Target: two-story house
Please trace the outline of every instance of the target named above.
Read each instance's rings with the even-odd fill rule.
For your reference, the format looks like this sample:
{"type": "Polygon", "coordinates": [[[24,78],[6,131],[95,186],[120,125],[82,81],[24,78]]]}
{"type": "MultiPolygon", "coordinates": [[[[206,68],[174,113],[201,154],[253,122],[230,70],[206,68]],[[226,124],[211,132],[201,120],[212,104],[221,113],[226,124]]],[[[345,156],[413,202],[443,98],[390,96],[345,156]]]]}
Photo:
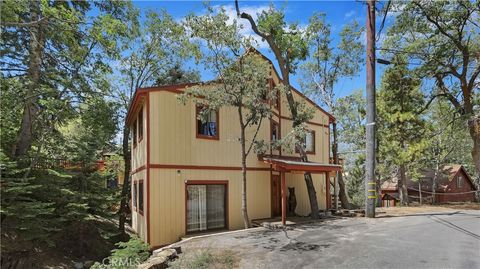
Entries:
{"type": "MultiPolygon", "coordinates": [[[[127,115],[127,123],[132,131],[132,171],[131,175],[132,203],[132,226],[139,236],[154,248],[177,241],[184,235],[209,230],[232,230],[244,228],[241,210],[241,156],[240,152],[238,115],[234,107],[224,107],[215,113],[204,123],[197,119],[198,108],[191,100],[184,105],[177,101],[176,95],[181,93],[188,87],[197,84],[175,85],[137,89],[127,115]]],[[[308,153],[309,163],[301,162],[296,153],[290,149],[282,148],[264,156],[250,154],[247,161],[247,200],[249,219],[269,218],[282,215],[284,222],[287,195],[285,187],[294,187],[297,201],[295,214],[307,216],[311,213],[307,190],[303,174],[307,171],[311,172],[320,210],[324,210],[330,207],[331,200],[328,179],[334,176],[334,172],[340,170],[340,166],[329,164],[329,126],[335,119],[316,104],[295,89],[292,89],[295,99],[302,100],[315,111],[313,119],[307,123],[309,131],[305,138],[305,146],[308,153]]],[[[261,126],[258,136],[266,140],[280,138],[292,129],[292,119],[283,93],[275,103],[271,104],[274,110],[274,116],[261,126]]],[[[265,60],[269,61],[273,72],[268,87],[273,90],[273,86],[281,82],[277,72],[270,61],[262,55],[265,60]]]]}

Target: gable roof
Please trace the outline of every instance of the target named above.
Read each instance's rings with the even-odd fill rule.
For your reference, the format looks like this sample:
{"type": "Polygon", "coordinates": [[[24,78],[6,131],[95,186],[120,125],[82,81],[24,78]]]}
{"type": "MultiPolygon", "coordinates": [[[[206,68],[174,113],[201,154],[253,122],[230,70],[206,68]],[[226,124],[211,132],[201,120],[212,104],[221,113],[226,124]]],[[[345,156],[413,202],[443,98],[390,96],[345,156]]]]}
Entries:
{"type": "MultiPolygon", "coordinates": [[[[131,123],[133,115],[135,114],[139,107],[138,103],[145,97],[147,92],[154,91],[166,91],[176,93],[183,93],[183,89],[187,87],[202,85],[206,85],[215,81],[209,81],[205,82],[185,83],[175,85],[157,86],[140,88],[136,89],[128,110],[126,118],[126,123],[127,125],[131,123]]],[[[306,101],[312,105],[323,113],[327,115],[329,119],[329,123],[336,122],[334,116],[327,112],[321,107],[298,90],[291,85],[291,90],[297,94],[306,101]]],[[[284,83],[271,60],[263,54],[254,48],[251,48],[244,53],[249,53],[253,52],[259,55],[271,65],[271,68],[282,83],[284,83]]]]}
{"type": "MultiPolygon", "coordinates": [[[[437,176],[437,186],[436,190],[441,192],[446,191],[448,186],[457,175],[458,174],[463,172],[466,177],[467,182],[469,182],[473,189],[476,189],[473,180],[461,164],[454,164],[452,165],[446,165],[441,168],[437,176]]],[[[422,189],[432,189],[433,180],[435,173],[435,169],[423,169],[420,171],[421,177],[420,176],[422,189]]],[[[397,183],[398,177],[394,176],[381,184],[381,189],[388,191],[393,191],[397,190],[397,183]]],[[[418,182],[412,181],[410,177],[407,176],[407,187],[413,189],[418,189],[418,182]]]]}

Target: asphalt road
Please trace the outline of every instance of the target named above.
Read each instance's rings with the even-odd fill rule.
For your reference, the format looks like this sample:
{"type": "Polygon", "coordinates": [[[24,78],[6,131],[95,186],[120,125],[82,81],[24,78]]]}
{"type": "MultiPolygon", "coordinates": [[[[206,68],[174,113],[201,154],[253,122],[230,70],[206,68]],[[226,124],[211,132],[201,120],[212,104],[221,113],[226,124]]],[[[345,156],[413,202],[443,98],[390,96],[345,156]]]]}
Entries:
{"type": "Polygon", "coordinates": [[[181,244],[185,252],[200,248],[228,249],[234,251],[239,258],[238,266],[242,268],[436,268],[480,268],[480,211],[467,210],[436,213],[430,213],[407,216],[371,219],[359,218],[337,219],[311,224],[300,225],[290,230],[275,230],[261,229],[194,239],[181,244]]]}

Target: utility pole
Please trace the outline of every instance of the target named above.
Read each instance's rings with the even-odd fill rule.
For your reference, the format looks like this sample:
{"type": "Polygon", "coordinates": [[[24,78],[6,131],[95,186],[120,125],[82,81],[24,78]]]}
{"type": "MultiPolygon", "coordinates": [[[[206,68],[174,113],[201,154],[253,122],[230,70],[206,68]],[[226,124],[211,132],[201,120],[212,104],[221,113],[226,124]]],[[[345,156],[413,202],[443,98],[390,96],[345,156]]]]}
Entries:
{"type": "Polygon", "coordinates": [[[375,0],[367,0],[367,7],[366,34],[367,41],[366,52],[366,96],[367,103],[366,128],[366,167],[365,190],[365,216],[371,218],[375,218],[375,208],[377,196],[376,197],[375,164],[375,122],[376,118],[375,83],[375,0]]]}

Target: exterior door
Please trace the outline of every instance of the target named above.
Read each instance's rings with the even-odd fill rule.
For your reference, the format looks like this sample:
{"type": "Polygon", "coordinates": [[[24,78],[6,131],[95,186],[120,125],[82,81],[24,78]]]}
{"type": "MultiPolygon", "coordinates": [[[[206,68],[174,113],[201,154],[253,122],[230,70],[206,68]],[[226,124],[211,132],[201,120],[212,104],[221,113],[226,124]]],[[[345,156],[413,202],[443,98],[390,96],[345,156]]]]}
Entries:
{"type": "Polygon", "coordinates": [[[281,215],[281,188],[280,175],[273,175],[272,173],[271,182],[271,197],[272,213],[272,217],[279,216],[281,215]]]}

